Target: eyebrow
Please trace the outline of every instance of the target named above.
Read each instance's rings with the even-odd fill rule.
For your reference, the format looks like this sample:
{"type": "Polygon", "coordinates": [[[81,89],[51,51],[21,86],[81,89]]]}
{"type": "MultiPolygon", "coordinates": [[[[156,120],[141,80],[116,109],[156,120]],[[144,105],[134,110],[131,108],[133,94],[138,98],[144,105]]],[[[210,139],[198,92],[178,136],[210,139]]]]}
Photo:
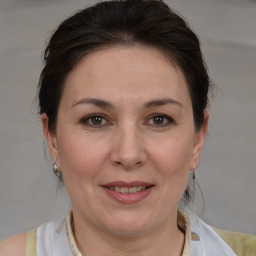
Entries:
{"type": "Polygon", "coordinates": [[[148,102],[144,104],[144,107],[147,108],[157,106],[162,106],[168,104],[173,104],[179,106],[183,108],[184,106],[178,101],[171,98],[165,98],[163,99],[159,99],[148,102]]]}
{"type": "Polygon", "coordinates": [[[72,108],[78,105],[83,104],[91,104],[104,108],[114,108],[114,105],[106,101],[100,99],[92,98],[85,98],[83,99],[82,99],[72,105],[72,108]]]}
{"type": "MultiPolygon", "coordinates": [[[[104,108],[114,108],[114,105],[111,103],[104,100],[99,99],[95,98],[85,98],[83,99],[82,99],[72,105],[72,108],[78,105],[83,104],[92,104],[99,107],[104,108]]],[[[158,106],[162,106],[167,104],[171,104],[176,105],[182,107],[184,107],[180,102],[175,100],[171,98],[163,98],[165,99],[161,99],[153,100],[148,102],[143,105],[144,108],[148,108],[158,106]]]]}

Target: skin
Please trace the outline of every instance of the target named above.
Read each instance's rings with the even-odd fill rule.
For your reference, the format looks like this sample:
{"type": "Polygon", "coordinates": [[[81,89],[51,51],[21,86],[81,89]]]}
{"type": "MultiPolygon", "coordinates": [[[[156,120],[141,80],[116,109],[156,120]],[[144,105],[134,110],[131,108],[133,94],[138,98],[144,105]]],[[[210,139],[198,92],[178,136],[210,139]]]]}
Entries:
{"type": "Polygon", "coordinates": [[[184,244],[184,235],[177,227],[177,205],[185,190],[190,171],[197,167],[207,128],[208,115],[205,111],[205,122],[199,131],[195,131],[191,99],[189,95],[187,83],[180,69],[166,59],[163,53],[153,48],[138,45],[130,47],[124,46],[116,46],[96,51],[83,58],[67,78],[59,108],[56,131],[52,132],[48,128],[48,117],[44,113],[41,118],[44,131],[53,161],[57,164],[58,170],[63,172],[64,181],[71,198],[75,228],[75,237],[80,251],[89,255],[148,255],[181,255],[184,244]],[[138,181],[147,182],[153,185],[153,189],[147,197],[136,203],[127,204],[116,201],[105,192],[101,185],[118,180],[127,182],[138,181]],[[97,114],[99,119],[91,118],[93,114],[97,114]]]}
{"type": "Polygon", "coordinates": [[[26,234],[24,233],[20,233],[22,234],[18,234],[0,243],[0,255],[9,256],[23,256],[25,255],[26,245],[26,234]]]}

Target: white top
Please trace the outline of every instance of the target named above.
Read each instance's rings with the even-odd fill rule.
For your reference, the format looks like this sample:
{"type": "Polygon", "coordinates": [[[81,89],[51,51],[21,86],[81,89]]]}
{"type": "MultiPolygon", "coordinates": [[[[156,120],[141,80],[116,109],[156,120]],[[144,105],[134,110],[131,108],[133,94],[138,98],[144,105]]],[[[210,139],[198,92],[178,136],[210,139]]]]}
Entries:
{"type": "MultiPolygon", "coordinates": [[[[184,213],[180,211],[179,214],[183,216],[183,220],[186,231],[185,243],[184,250],[182,256],[215,256],[219,255],[224,256],[237,256],[233,251],[212,228],[197,217],[195,215],[189,214],[189,216],[184,213]]],[[[70,214],[65,220],[58,222],[49,222],[42,225],[37,229],[37,256],[83,256],[78,250],[70,227],[70,214]],[[71,246],[73,248],[71,251],[71,246]]]]}

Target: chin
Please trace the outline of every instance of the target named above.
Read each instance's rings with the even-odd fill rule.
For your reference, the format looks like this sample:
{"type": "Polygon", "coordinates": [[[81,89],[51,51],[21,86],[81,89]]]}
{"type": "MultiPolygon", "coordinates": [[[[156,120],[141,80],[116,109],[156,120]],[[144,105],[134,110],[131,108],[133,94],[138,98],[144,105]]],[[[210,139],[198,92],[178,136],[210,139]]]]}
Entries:
{"type": "Polygon", "coordinates": [[[115,236],[127,238],[130,237],[132,238],[137,237],[146,233],[148,229],[147,228],[147,227],[140,226],[136,226],[126,225],[128,226],[122,225],[123,226],[119,226],[111,227],[111,230],[108,230],[115,236]]]}
{"type": "Polygon", "coordinates": [[[109,232],[115,235],[122,237],[130,237],[128,236],[134,237],[143,234],[149,230],[154,225],[150,225],[148,224],[153,222],[145,216],[145,215],[141,217],[131,214],[130,216],[126,214],[125,218],[117,217],[118,216],[113,216],[112,220],[106,225],[109,232]]]}

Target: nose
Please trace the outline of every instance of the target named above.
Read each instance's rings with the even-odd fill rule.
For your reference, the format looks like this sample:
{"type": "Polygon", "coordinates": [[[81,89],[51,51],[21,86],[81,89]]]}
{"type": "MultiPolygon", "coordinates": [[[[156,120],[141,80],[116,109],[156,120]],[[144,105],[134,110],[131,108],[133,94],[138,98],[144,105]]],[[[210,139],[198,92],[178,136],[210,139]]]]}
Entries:
{"type": "Polygon", "coordinates": [[[131,126],[118,129],[118,130],[114,136],[113,143],[113,149],[111,153],[111,160],[113,164],[121,166],[126,170],[131,170],[137,168],[141,166],[146,162],[147,156],[146,151],[144,147],[143,139],[138,128],[137,129],[134,124],[131,128],[131,126]]]}

